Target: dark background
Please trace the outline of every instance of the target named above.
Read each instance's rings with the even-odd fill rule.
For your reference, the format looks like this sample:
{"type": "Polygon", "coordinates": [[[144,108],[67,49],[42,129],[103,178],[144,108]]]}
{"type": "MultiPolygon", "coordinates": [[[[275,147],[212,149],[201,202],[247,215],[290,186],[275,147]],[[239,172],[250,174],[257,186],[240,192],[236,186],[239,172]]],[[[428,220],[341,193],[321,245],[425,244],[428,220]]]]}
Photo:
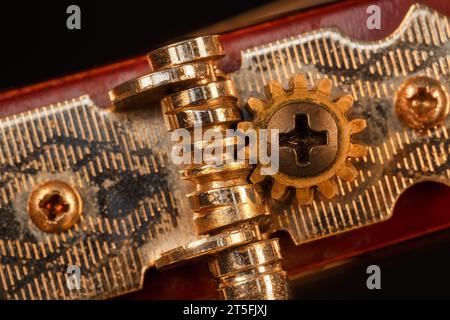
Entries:
{"type": "Polygon", "coordinates": [[[450,234],[447,230],[424,237],[412,240],[358,257],[342,265],[307,276],[296,280],[292,285],[293,296],[297,299],[304,300],[327,299],[335,300],[346,299],[356,300],[369,299],[450,299],[450,234]],[[369,265],[379,265],[381,273],[381,290],[368,290],[366,284],[367,279],[370,275],[366,271],[369,265]]]}
{"type": "Polygon", "coordinates": [[[215,0],[207,1],[181,1],[149,0],[145,1],[129,0],[124,1],[112,0],[81,1],[77,0],[13,1],[2,1],[0,5],[0,91],[23,86],[35,83],[142,54],[180,36],[269,2],[268,0],[252,0],[225,2],[215,0]],[[66,9],[70,4],[77,4],[81,10],[81,30],[67,30],[66,25],[67,16],[66,9]]]}
{"type": "MultiPolygon", "coordinates": [[[[41,2],[17,1],[0,4],[0,91],[36,83],[142,54],[182,35],[188,33],[269,2],[261,0],[223,1],[191,1],[179,2],[154,0],[150,1],[53,1],[41,2]],[[71,3],[81,6],[81,30],[67,30],[66,25],[66,9],[71,3]]],[[[294,298],[309,299],[406,298],[450,298],[450,235],[444,232],[419,240],[412,246],[408,243],[369,254],[342,266],[299,279],[293,284],[294,298]],[[379,264],[382,272],[382,290],[368,291],[365,285],[368,275],[364,272],[369,264],[379,264]]]]}

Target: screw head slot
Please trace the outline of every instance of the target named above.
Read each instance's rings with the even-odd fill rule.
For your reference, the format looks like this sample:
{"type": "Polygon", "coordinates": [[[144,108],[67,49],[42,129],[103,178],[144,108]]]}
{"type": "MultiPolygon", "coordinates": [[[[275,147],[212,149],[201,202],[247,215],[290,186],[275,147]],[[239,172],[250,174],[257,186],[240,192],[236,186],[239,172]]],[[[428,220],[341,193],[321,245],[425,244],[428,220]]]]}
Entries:
{"type": "Polygon", "coordinates": [[[449,112],[450,102],[449,96],[447,90],[439,81],[429,77],[423,76],[416,76],[408,79],[400,86],[396,94],[395,107],[398,117],[412,129],[421,130],[426,130],[441,124],[449,112]]]}
{"type": "Polygon", "coordinates": [[[46,232],[57,233],[67,230],[77,222],[82,213],[82,200],[80,195],[76,189],[66,182],[58,180],[50,180],[36,186],[31,193],[28,200],[28,212],[33,223],[40,229],[46,232]]]}

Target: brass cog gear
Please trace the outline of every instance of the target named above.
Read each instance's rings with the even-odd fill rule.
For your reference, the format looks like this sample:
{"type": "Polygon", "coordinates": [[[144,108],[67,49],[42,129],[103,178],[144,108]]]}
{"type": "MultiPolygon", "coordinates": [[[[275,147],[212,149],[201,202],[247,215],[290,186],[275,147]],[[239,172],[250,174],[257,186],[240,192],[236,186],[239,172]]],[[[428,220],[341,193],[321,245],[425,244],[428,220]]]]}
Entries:
{"type": "MultiPolygon", "coordinates": [[[[365,157],[367,149],[364,145],[351,143],[351,136],[362,131],[366,126],[366,121],[362,119],[348,120],[344,114],[353,106],[354,99],[351,94],[345,94],[334,100],[330,97],[332,86],[331,80],[325,78],[317,82],[314,89],[309,90],[306,79],[301,75],[296,75],[291,79],[290,89],[286,91],[278,82],[271,82],[266,88],[266,95],[270,99],[266,101],[251,97],[248,101],[248,109],[254,116],[253,122],[240,122],[238,128],[244,131],[250,128],[259,129],[280,129],[279,141],[280,147],[280,154],[279,171],[271,176],[273,183],[271,194],[272,199],[279,201],[284,200],[288,194],[289,188],[295,188],[298,204],[309,204],[313,201],[315,188],[328,199],[334,198],[338,191],[334,176],[337,176],[347,181],[353,181],[358,173],[354,166],[350,163],[350,158],[365,157]]],[[[261,183],[267,176],[261,174],[262,163],[258,163],[250,178],[253,183],[261,183]]]]}

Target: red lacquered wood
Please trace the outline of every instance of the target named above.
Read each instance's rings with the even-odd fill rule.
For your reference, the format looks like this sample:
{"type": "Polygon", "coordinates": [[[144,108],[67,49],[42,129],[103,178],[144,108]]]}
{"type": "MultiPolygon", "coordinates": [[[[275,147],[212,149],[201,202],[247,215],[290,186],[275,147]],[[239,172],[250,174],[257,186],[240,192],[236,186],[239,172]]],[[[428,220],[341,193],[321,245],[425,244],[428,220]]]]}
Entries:
{"type": "MultiPolygon", "coordinates": [[[[407,240],[413,239],[440,230],[450,228],[450,188],[434,184],[421,184],[410,189],[400,198],[392,219],[382,223],[295,247],[286,234],[280,233],[285,267],[292,277],[304,272],[318,269],[336,262],[407,240]]],[[[316,29],[326,27],[338,27],[354,39],[369,41],[381,39],[393,32],[399,24],[412,4],[418,2],[409,0],[350,0],[309,10],[281,19],[221,35],[228,56],[222,61],[222,68],[229,72],[239,69],[241,51],[251,47],[316,29]],[[378,30],[369,30],[366,26],[367,6],[372,4],[380,5],[382,15],[382,28],[378,30]]],[[[109,102],[107,91],[124,81],[151,71],[144,56],[115,64],[50,81],[40,84],[0,94],[0,117],[85,94],[89,94],[99,106],[108,106],[109,102]]],[[[215,286],[204,263],[197,263],[162,272],[150,270],[146,276],[144,290],[125,296],[129,298],[152,299],[201,299],[215,297],[215,286]]],[[[450,15],[450,1],[428,0],[422,2],[446,15],[450,15]]]]}
{"type": "Polygon", "coordinates": [[[320,28],[337,27],[352,39],[366,41],[373,41],[382,39],[395,31],[412,5],[416,3],[422,3],[446,15],[450,15],[450,1],[430,0],[419,1],[407,0],[349,0],[331,4],[313,9],[291,16],[222,35],[222,39],[227,55],[222,63],[225,71],[230,72],[238,69],[240,65],[240,55],[241,51],[263,44],[297,35],[320,28]],[[368,29],[366,23],[368,17],[367,10],[368,5],[379,5],[381,13],[381,29],[368,29]]]}
{"type": "Polygon", "coordinates": [[[5,92],[0,94],[0,117],[32,109],[37,107],[54,103],[87,94],[100,106],[109,106],[108,91],[115,86],[125,81],[150,71],[148,64],[144,56],[118,63],[83,72],[38,84],[5,92]]]}
{"type": "Polygon", "coordinates": [[[405,241],[424,236],[430,233],[450,228],[450,188],[441,184],[428,182],[413,186],[402,195],[396,205],[392,218],[386,221],[339,235],[295,247],[287,238],[282,238],[282,244],[283,252],[286,252],[285,259],[286,269],[293,275],[318,268],[368,252],[405,241]]]}
{"type": "MultiPolygon", "coordinates": [[[[401,196],[397,204],[392,218],[384,222],[331,237],[297,246],[295,246],[285,232],[278,234],[284,259],[283,264],[292,279],[304,273],[319,270],[339,262],[391,245],[421,237],[450,227],[450,188],[436,183],[422,183],[412,187],[401,196]]],[[[159,273],[155,270],[150,270],[146,276],[144,290],[130,294],[124,297],[131,299],[203,299],[215,297],[215,287],[209,276],[205,262],[199,262],[193,265],[185,266],[159,273]]]]}
{"type": "MultiPolygon", "coordinates": [[[[313,9],[291,16],[222,35],[221,39],[224,45],[227,55],[222,64],[224,70],[229,72],[239,69],[241,51],[251,47],[320,28],[329,27],[337,27],[354,39],[369,41],[381,39],[394,31],[412,4],[418,2],[410,0],[380,0],[376,1],[360,0],[350,0],[313,9]],[[382,13],[382,28],[378,30],[369,30],[366,26],[367,13],[366,12],[367,6],[372,4],[380,5],[382,13]]],[[[0,117],[8,115],[79,96],[83,94],[89,94],[99,106],[105,106],[109,105],[108,90],[127,80],[151,71],[144,55],[129,60],[53,80],[27,87],[0,93],[0,117]]],[[[450,1],[426,0],[421,2],[445,14],[450,15],[450,1]]]]}

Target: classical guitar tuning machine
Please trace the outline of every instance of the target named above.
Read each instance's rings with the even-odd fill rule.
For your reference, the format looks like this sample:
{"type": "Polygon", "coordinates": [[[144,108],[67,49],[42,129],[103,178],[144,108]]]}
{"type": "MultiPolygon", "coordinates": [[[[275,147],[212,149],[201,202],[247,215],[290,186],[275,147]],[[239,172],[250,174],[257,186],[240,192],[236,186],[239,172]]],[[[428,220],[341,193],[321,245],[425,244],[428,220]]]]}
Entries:
{"type": "MultiPolygon", "coordinates": [[[[280,249],[277,239],[264,239],[259,223],[270,213],[255,184],[251,183],[248,178],[254,166],[249,163],[243,163],[235,159],[229,159],[229,154],[225,153],[226,161],[219,164],[209,164],[205,162],[186,165],[182,170],[182,177],[193,182],[196,186],[195,191],[188,195],[194,214],[194,223],[198,234],[203,236],[199,240],[163,253],[156,263],[159,268],[166,267],[182,261],[194,259],[205,255],[210,256],[209,264],[212,275],[218,280],[221,297],[228,299],[286,299],[289,293],[286,273],[282,270],[280,249]]],[[[168,130],[184,129],[191,130],[198,129],[222,132],[235,127],[243,119],[237,102],[238,97],[232,80],[226,78],[217,67],[217,59],[225,55],[218,36],[207,36],[192,39],[166,46],[149,53],[148,58],[154,72],[122,84],[111,91],[110,95],[116,110],[147,106],[155,101],[160,100],[168,130]]],[[[235,139],[224,138],[219,143],[225,148],[235,146],[235,139]]],[[[198,147],[203,148],[207,147],[207,141],[200,140],[193,143],[198,147]]]]}
{"type": "MultiPolygon", "coordinates": [[[[433,181],[449,185],[449,53],[446,49],[450,35],[448,17],[423,5],[413,5],[398,28],[387,38],[374,42],[357,41],[335,29],[324,29],[298,34],[291,26],[302,25],[302,15],[294,17],[285,27],[293,32],[292,36],[257,45],[252,37],[244,44],[250,47],[241,51],[233,35],[197,37],[165,46],[147,55],[152,72],[115,87],[110,93],[112,108],[104,98],[104,86],[131,72],[136,75],[143,69],[140,58],[117,64],[107,71],[63,80],[36,89],[31,95],[20,90],[3,94],[0,105],[37,108],[0,119],[0,169],[1,175],[0,222],[0,297],[8,299],[68,299],[111,298],[143,287],[144,272],[151,267],[163,268],[204,257],[224,299],[286,299],[289,295],[286,271],[293,275],[332,264],[343,257],[353,257],[372,250],[444,228],[449,220],[444,209],[440,211],[430,202],[425,216],[420,210],[406,211],[400,198],[412,186],[423,181],[433,181]],[[278,131],[277,139],[257,144],[279,150],[279,167],[274,174],[262,174],[268,163],[240,161],[233,153],[209,153],[222,162],[215,163],[195,158],[198,150],[203,158],[216,144],[220,148],[254,153],[254,144],[222,134],[229,131],[262,134],[278,131]],[[69,265],[79,265],[82,290],[69,290],[64,279],[69,265]],[[296,246],[282,247],[274,237],[285,232],[296,246]],[[241,54],[241,67],[226,75],[219,66],[232,69],[236,54],[241,54]],[[42,100],[55,102],[61,89],[70,99],[39,107],[42,100]],[[183,150],[182,167],[177,164],[174,150],[183,150]],[[172,138],[182,132],[190,137],[176,141],[172,138]],[[230,51],[226,61],[221,41],[230,51]],[[207,139],[207,132],[219,137],[213,141],[207,139]],[[321,239],[342,234],[327,241],[321,239]]],[[[179,268],[168,281],[193,288],[198,285],[197,268],[186,278],[189,269],[179,268]]],[[[159,274],[154,281],[162,281],[156,297],[180,297],[182,291],[174,292],[164,275],[159,274]]],[[[211,287],[189,291],[194,296],[212,297],[211,287]]],[[[269,35],[274,30],[262,27],[269,35]]]]}
{"type": "MultiPolygon", "coordinates": [[[[353,102],[351,95],[345,95],[336,100],[329,99],[331,84],[327,79],[322,80],[314,90],[308,90],[305,79],[299,74],[292,79],[292,88],[287,92],[276,82],[268,85],[269,102],[264,102],[254,98],[247,102],[255,118],[253,122],[243,121],[234,82],[217,69],[217,60],[224,55],[218,36],[206,36],[179,42],[150,52],[147,57],[154,72],[118,86],[109,93],[115,110],[149,106],[159,99],[168,130],[184,129],[193,130],[201,126],[202,130],[211,129],[219,131],[234,128],[245,131],[251,128],[258,129],[280,130],[280,172],[273,176],[272,199],[280,200],[284,199],[289,187],[297,188],[297,199],[300,204],[310,204],[314,185],[328,198],[332,198],[337,191],[331,178],[336,175],[349,180],[355,179],[356,171],[347,158],[364,156],[366,150],[363,146],[351,143],[350,136],[363,130],[365,126],[365,120],[347,120],[344,115],[353,102]]],[[[164,267],[205,255],[211,256],[209,264],[213,276],[219,280],[219,290],[226,299],[283,299],[288,297],[288,288],[286,274],[280,267],[281,256],[277,239],[263,239],[261,228],[270,212],[259,183],[266,177],[261,174],[261,165],[256,166],[233,159],[221,165],[204,163],[187,165],[182,170],[182,177],[195,183],[197,189],[188,196],[194,213],[194,221],[198,235],[207,235],[197,241],[164,253],[156,262],[157,267],[164,267]]],[[[220,142],[225,149],[236,144],[235,139],[224,138],[220,142]]],[[[208,141],[200,140],[193,143],[204,148],[208,145],[208,141]]]]}

